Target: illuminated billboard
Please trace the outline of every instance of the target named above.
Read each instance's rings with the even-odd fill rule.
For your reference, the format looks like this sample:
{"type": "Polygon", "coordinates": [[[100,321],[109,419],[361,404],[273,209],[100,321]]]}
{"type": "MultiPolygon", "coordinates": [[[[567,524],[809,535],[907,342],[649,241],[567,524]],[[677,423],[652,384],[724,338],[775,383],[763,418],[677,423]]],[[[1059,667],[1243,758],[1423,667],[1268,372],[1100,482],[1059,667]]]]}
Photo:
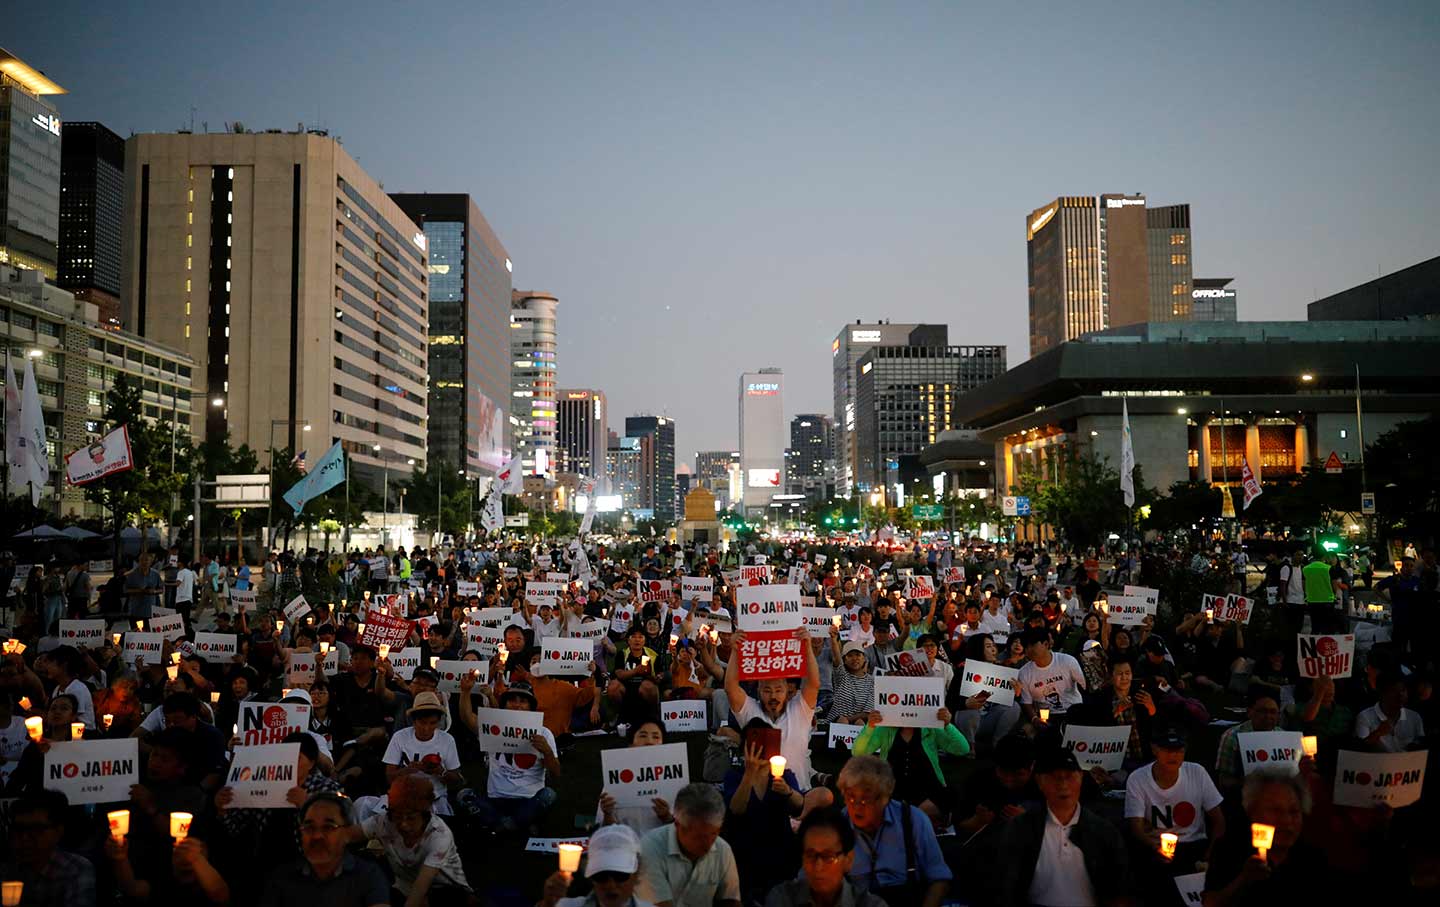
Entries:
{"type": "Polygon", "coordinates": [[[776,488],[780,486],[781,482],[779,469],[751,468],[747,470],[747,486],[751,488],[776,488]]]}
{"type": "MultiPolygon", "coordinates": [[[[622,509],[622,495],[601,495],[596,498],[597,513],[609,513],[616,512],[622,509]]],[[[572,498],[575,513],[582,514],[586,512],[589,502],[588,495],[578,494],[572,498]]]]}

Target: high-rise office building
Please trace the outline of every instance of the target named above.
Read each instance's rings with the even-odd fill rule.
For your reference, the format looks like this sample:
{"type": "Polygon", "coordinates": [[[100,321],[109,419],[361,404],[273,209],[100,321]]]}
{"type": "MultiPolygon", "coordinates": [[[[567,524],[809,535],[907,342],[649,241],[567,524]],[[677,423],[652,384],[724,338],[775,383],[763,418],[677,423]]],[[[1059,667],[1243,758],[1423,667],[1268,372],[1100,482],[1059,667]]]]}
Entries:
{"type": "Polygon", "coordinates": [[[620,496],[622,508],[628,510],[640,507],[642,475],[640,438],[620,437],[610,431],[606,456],[606,470],[610,494],[620,496]]]}
{"type": "Polygon", "coordinates": [[[126,328],[187,353],[195,361],[197,393],[205,394],[192,426],[197,438],[247,444],[256,450],[289,447],[317,456],[338,439],[356,467],[356,477],[379,486],[385,464],[426,461],[428,282],[427,238],[333,137],[316,132],[137,135],[126,142],[124,231],[122,237],[122,306],[126,328]]]}
{"type": "Polygon", "coordinates": [[[1229,285],[1234,278],[1193,278],[1191,321],[1200,322],[1233,322],[1238,320],[1238,308],[1237,291],[1229,285]]]}
{"type": "Polygon", "coordinates": [[[730,487],[732,471],[739,471],[740,453],[731,449],[717,451],[698,451],[695,456],[695,474],[694,485],[704,487],[715,495],[722,508],[728,508],[731,503],[730,487]]]}
{"type": "Polygon", "coordinates": [[[604,494],[609,493],[605,462],[608,440],[608,408],[605,392],[594,389],[559,389],[557,395],[557,427],[556,450],[557,472],[586,476],[597,480],[597,493],[604,494]]]}
{"type": "Polygon", "coordinates": [[[511,264],[507,251],[469,194],[391,193],[390,197],[424,232],[428,253],[429,292],[427,445],[430,459],[478,474],[494,473],[503,467],[508,455],[506,438],[510,411],[510,352],[511,264]]]}
{"type": "Polygon", "coordinates": [[[762,511],[770,505],[772,495],[784,492],[785,440],[784,421],[784,377],[781,369],[767,368],[759,371],[741,374],[739,382],[739,442],[742,474],[744,478],[743,505],[747,511],[762,511]]]}
{"type": "Polygon", "coordinates": [[[639,484],[636,508],[653,511],[655,520],[663,525],[675,522],[674,499],[675,475],[675,421],[669,418],[644,415],[638,415],[625,418],[626,437],[637,439],[639,447],[639,484]]]}
{"type": "Polygon", "coordinates": [[[934,443],[942,432],[963,427],[951,414],[956,396],[969,392],[1007,371],[1005,346],[955,346],[931,343],[922,335],[942,333],[922,326],[915,330],[909,345],[875,347],[866,352],[857,365],[857,407],[856,435],[859,454],[857,481],[865,490],[908,480],[924,473],[917,458],[923,448],[934,443]]]}
{"type": "Polygon", "coordinates": [[[123,218],[124,180],[124,140],[100,123],[71,121],[62,125],[62,153],[57,284],[97,307],[100,322],[118,329],[121,323],[120,310],[121,237],[123,218]]]}
{"type": "Polygon", "coordinates": [[[1029,287],[1030,352],[1031,356],[1085,333],[1129,324],[1190,319],[1192,283],[1191,236],[1188,204],[1148,209],[1144,195],[1108,195],[1058,198],[1027,217],[1027,250],[1029,287]]]}
{"type": "Polygon", "coordinates": [[[786,493],[801,493],[817,499],[827,494],[827,485],[833,484],[834,466],[834,440],[833,421],[828,415],[817,413],[796,415],[790,422],[790,440],[786,455],[786,493]]]}
{"type": "Polygon", "coordinates": [[[557,426],[556,341],[558,297],[550,294],[517,290],[512,292],[510,320],[512,451],[520,456],[525,474],[553,475],[557,426]]]}
{"type": "Polygon", "coordinates": [[[65,89],[19,58],[0,47],[0,265],[42,271],[50,280],[57,278],[62,129],[57,110],[46,98],[66,93],[65,89]]]}
{"type": "Polygon", "coordinates": [[[860,357],[871,348],[880,345],[903,345],[917,324],[894,324],[887,321],[864,323],[857,319],[853,324],[845,325],[832,342],[833,415],[835,436],[834,443],[837,492],[844,497],[852,494],[856,480],[858,452],[855,443],[855,369],[860,357]]]}

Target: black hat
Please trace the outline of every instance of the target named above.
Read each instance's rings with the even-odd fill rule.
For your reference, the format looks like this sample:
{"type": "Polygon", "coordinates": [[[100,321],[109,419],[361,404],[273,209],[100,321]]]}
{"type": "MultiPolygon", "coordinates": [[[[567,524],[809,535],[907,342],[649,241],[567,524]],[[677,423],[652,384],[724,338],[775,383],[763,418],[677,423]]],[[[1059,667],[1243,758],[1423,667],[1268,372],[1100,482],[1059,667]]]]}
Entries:
{"type": "Polygon", "coordinates": [[[499,704],[503,708],[508,700],[513,697],[524,697],[530,702],[532,709],[538,709],[538,701],[530,684],[522,682],[517,682],[507,687],[504,693],[499,696],[499,704]]]}
{"type": "Polygon", "coordinates": [[[1051,746],[1041,750],[1037,757],[1034,771],[1036,775],[1059,771],[1073,771],[1080,772],[1081,768],[1072,751],[1058,746],[1051,746]]]}
{"type": "Polygon", "coordinates": [[[1167,749],[1183,749],[1187,747],[1187,740],[1184,734],[1177,728],[1167,726],[1158,728],[1152,733],[1151,740],[1152,745],[1167,749]]]}

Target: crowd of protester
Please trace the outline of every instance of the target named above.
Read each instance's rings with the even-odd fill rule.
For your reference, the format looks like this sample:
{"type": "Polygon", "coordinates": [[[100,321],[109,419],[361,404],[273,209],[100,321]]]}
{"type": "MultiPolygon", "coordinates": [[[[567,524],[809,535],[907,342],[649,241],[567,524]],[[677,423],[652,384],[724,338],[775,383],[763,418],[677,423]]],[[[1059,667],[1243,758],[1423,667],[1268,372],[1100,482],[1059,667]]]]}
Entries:
{"type": "Polygon", "coordinates": [[[526,897],[546,907],[985,905],[1182,904],[1188,878],[1207,907],[1366,897],[1415,904],[1440,894],[1440,852],[1432,790],[1402,809],[1334,804],[1338,754],[1422,751],[1439,719],[1433,691],[1440,589],[1433,550],[1410,553],[1374,589],[1391,616],[1391,637],[1358,650],[1351,677],[1301,677],[1295,634],[1348,632],[1361,579],[1321,551],[1247,564],[1243,551],[1153,547],[1098,554],[1053,546],[935,545],[900,551],[809,549],[801,542],[729,550],[659,544],[619,553],[595,544],[474,543],[433,551],[356,551],[339,561],[272,553],[258,570],[148,551],[100,585],[81,562],[32,567],[22,579],[8,553],[0,567],[12,629],[0,666],[0,760],[6,844],[0,880],[21,884],[14,904],[462,905],[494,901],[508,882],[494,867],[520,862],[527,842],[570,822],[551,815],[562,798],[592,812],[583,870],[556,871],[526,897]],[[744,582],[795,583],[808,603],[836,612],[825,636],[802,630],[804,659],[796,677],[746,682],[741,676],[735,597],[744,582]],[[240,807],[228,782],[246,703],[306,704],[309,724],[283,738],[299,750],[286,808],[240,807]],[[646,806],[620,805],[566,757],[592,735],[604,746],[692,745],[692,783],[646,806]],[[136,738],[142,765],[126,800],[72,805],[47,772],[47,754],[60,743],[136,738]],[[1197,594],[1167,601],[1137,625],[1111,623],[1109,597],[1171,567],[1206,575],[1256,602],[1250,622],[1215,620],[1197,594]],[[875,679],[886,674],[939,678],[946,693],[934,727],[892,727],[875,703],[875,679]],[[1244,770],[1241,735],[1284,729],[1318,741],[1294,770],[1244,770]],[[478,716],[488,708],[542,713],[529,753],[482,752],[478,716]],[[1129,727],[1120,769],[1084,768],[1064,737],[1066,727],[1129,727]],[[550,637],[594,639],[585,678],[543,676],[540,643],[550,637]],[[1013,705],[961,689],[981,663],[1017,669],[1013,705]],[[177,615],[182,621],[155,656],[126,663],[124,635],[177,615]],[[366,611],[378,605],[411,621],[408,638],[385,647],[366,643],[366,611]],[[663,703],[705,703],[708,734],[667,732],[663,703]],[[335,601],[308,596],[304,614],[284,615],[316,571],[335,575],[335,601]],[[93,646],[71,642],[65,622],[103,616],[108,626],[93,646]],[[527,599],[526,582],[566,577],[558,602],[527,599]],[[487,608],[502,639],[491,652],[468,632],[487,608]],[[477,662],[448,692],[431,659],[477,662]],[[196,633],[235,635],[235,654],[206,656],[196,633]],[[708,597],[682,598],[682,577],[711,577],[708,597]],[[933,595],[906,597],[915,576],[932,578],[933,595]],[[1257,852],[1253,824],[1273,827],[1273,843],[1257,852]],[[645,601],[638,586],[667,579],[669,591],[645,601]],[[314,679],[294,683],[296,665],[314,656],[314,679]],[[849,743],[830,743],[830,726],[858,728],[849,743]],[[124,835],[106,820],[115,809],[129,810],[124,835]],[[178,835],[174,815],[194,817],[178,835]]]}

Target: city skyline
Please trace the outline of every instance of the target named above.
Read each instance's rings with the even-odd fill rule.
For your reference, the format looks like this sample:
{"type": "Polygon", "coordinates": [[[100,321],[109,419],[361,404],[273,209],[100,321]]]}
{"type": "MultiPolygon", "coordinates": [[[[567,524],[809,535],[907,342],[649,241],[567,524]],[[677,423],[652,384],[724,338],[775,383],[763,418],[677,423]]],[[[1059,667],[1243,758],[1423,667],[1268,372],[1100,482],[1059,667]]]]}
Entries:
{"type": "Polygon", "coordinates": [[[1426,171],[1437,139],[1435,122],[1415,116],[1440,71],[1435,10],[1418,2],[1357,10],[1329,4],[1303,17],[1233,5],[1142,14],[1055,8],[1012,21],[999,11],[923,7],[814,14],[769,9],[763,35],[738,10],[430,9],[447,27],[422,30],[412,11],[356,3],[347,17],[270,5],[237,22],[218,11],[187,9],[188,41],[166,38],[173,10],[150,4],[108,23],[77,3],[16,10],[5,43],[70,91],[55,100],[62,120],[96,120],[123,136],[200,124],[292,129],[297,121],[328,128],[388,192],[471,192],[514,256],[516,285],[542,287],[569,301],[560,335],[558,382],[606,389],[616,419],[644,411],[675,418],[682,452],[734,447],[731,420],[705,417],[733,407],[733,351],[787,371],[786,414],[829,411],[828,348],[837,328],[856,319],[950,324],[958,343],[1006,344],[1014,366],[1028,352],[1024,232],[1016,214],[1066,192],[1145,191],[1153,200],[1189,202],[1198,238],[1194,273],[1233,275],[1246,319],[1303,319],[1307,302],[1434,256],[1433,215],[1440,191],[1426,171]],[[1104,82],[1104,107],[1072,103],[1053,89],[1076,70],[1104,82]],[[398,65],[376,80],[371,58],[341,53],[369,34],[387,34],[386,52],[398,65]],[[527,66],[529,53],[543,38],[548,65],[527,66]],[[1373,68],[1357,47],[1376,47],[1387,65],[1373,68]],[[1224,66],[1207,65],[1207,51],[1224,48],[1224,66]],[[879,65],[903,47],[903,66],[879,65]]]}

